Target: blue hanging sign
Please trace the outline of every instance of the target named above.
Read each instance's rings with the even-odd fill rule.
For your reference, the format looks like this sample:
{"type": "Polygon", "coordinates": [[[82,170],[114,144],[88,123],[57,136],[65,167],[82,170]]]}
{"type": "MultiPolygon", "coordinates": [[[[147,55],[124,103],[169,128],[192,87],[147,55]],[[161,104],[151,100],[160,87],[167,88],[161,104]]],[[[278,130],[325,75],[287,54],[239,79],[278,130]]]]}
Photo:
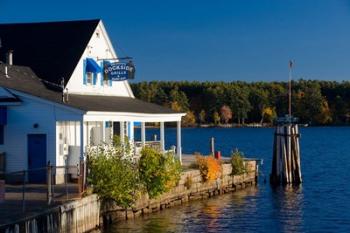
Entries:
{"type": "Polygon", "coordinates": [[[123,81],[129,79],[134,79],[135,73],[135,68],[134,64],[130,61],[126,62],[119,62],[111,63],[107,61],[104,61],[103,65],[104,77],[105,80],[110,79],[108,80],[117,81],[123,81]]]}

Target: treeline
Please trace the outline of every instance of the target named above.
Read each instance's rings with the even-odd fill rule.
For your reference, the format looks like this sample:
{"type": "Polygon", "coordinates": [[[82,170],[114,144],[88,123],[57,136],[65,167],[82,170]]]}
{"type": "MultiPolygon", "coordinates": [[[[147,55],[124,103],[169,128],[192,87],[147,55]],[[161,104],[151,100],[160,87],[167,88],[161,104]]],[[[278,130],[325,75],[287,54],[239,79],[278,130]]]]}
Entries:
{"type": "MultiPolygon", "coordinates": [[[[195,81],[191,82],[186,81],[176,82],[153,81],[149,82],[132,83],[131,86],[136,97],[146,101],[170,107],[174,110],[188,112],[184,120],[184,125],[207,124],[223,124],[232,123],[243,124],[252,123],[271,124],[278,117],[288,114],[288,84],[285,82],[255,82],[251,83],[239,81],[231,82],[199,82],[195,81]]],[[[299,118],[299,122],[315,125],[348,124],[350,117],[350,82],[345,81],[341,82],[329,81],[302,80],[292,81],[292,111],[294,116],[299,118]]]]}

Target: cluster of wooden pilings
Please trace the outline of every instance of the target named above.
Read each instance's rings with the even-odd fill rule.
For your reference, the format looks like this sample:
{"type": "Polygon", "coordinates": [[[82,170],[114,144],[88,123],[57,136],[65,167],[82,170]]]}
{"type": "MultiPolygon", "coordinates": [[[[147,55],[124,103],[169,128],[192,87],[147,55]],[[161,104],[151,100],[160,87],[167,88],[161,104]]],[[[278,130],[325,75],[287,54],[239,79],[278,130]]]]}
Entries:
{"type": "Polygon", "coordinates": [[[289,124],[282,124],[277,126],[275,131],[274,140],[273,150],[272,169],[270,177],[270,182],[273,184],[299,184],[302,182],[300,160],[300,154],[299,137],[300,139],[299,129],[297,124],[287,123],[289,124]]]}

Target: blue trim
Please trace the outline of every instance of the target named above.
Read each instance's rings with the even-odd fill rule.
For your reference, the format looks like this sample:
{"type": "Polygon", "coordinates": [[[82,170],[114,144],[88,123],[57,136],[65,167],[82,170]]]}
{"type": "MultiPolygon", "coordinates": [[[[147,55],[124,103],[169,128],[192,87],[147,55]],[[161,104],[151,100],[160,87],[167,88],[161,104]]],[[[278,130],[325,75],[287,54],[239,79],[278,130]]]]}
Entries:
{"type": "Polygon", "coordinates": [[[103,62],[104,61],[100,62],[101,72],[100,79],[101,77],[100,82],[101,86],[103,86],[104,82],[104,69],[103,62]]]}
{"type": "Polygon", "coordinates": [[[101,68],[94,59],[90,58],[86,58],[86,72],[96,73],[100,73],[101,72],[101,68]]]}
{"type": "Polygon", "coordinates": [[[86,59],[84,59],[83,62],[83,84],[86,85],[87,83],[86,68],[86,59]]]}

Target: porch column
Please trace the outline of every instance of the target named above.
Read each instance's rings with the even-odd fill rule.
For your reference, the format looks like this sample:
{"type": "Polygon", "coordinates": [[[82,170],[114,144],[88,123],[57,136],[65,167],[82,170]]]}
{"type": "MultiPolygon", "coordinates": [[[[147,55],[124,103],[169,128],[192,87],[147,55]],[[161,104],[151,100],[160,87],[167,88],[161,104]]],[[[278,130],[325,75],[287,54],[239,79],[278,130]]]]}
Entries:
{"type": "Polygon", "coordinates": [[[129,139],[130,141],[134,141],[134,123],[135,122],[131,121],[129,123],[129,139]]]}
{"type": "Polygon", "coordinates": [[[177,155],[181,163],[182,163],[182,153],[181,138],[181,121],[177,121],[177,155]]]}
{"type": "Polygon", "coordinates": [[[102,121],[102,139],[103,143],[106,143],[106,121],[102,121]]]}
{"type": "Polygon", "coordinates": [[[164,122],[160,122],[160,141],[161,151],[164,152],[165,150],[165,144],[164,129],[164,122]]]}
{"type": "Polygon", "coordinates": [[[84,159],[84,153],[85,149],[84,142],[84,123],[82,119],[80,122],[80,161],[83,161],[84,159]]]}
{"type": "Polygon", "coordinates": [[[145,145],[146,137],[145,126],[145,122],[141,122],[141,139],[142,147],[146,146],[145,145]]]}
{"type": "Polygon", "coordinates": [[[120,141],[122,145],[124,145],[125,133],[125,128],[124,130],[125,124],[126,123],[122,121],[121,123],[120,121],[120,141]]]}

